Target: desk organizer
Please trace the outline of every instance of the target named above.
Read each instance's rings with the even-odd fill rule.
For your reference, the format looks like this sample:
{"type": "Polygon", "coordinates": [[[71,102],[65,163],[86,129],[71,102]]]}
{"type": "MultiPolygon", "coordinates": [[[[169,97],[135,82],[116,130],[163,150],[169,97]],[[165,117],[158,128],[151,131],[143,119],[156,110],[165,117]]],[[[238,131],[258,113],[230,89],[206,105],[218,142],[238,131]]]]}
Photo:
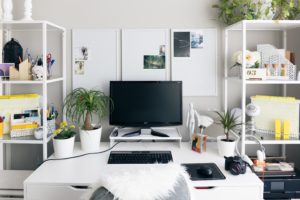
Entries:
{"type": "Polygon", "coordinates": [[[169,137],[160,137],[151,135],[150,130],[146,129],[146,131],[145,132],[142,128],[141,135],[129,136],[124,137],[125,134],[136,130],[138,129],[130,128],[116,128],[118,127],[114,128],[110,135],[110,146],[113,146],[116,142],[120,142],[122,141],[127,142],[146,141],[166,142],[178,142],[180,148],[181,144],[182,136],[177,128],[173,128],[167,127],[169,128],[152,128],[152,130],[163,133],[169,135],[169,137]]]}

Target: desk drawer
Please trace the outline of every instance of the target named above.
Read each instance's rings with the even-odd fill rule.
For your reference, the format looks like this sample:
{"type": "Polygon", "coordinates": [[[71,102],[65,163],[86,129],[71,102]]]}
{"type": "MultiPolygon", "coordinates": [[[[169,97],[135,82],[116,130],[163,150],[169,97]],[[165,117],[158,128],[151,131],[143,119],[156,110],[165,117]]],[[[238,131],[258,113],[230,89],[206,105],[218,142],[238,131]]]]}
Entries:
{"type": "Polygon", "coordinates": [[[203,187],[194,188],[193,192],[193,196],[195,200],[204,200],[202,199],[209,200],[223,199],[238,200],[261,200],[262,198],[262,192],[259,187],[227,187],[224,186],[220,187],[203,187]]]}
{"type": "Polygon", "coordinates": [[[27,185],[25,193],[25,199],[28,200],[68,200],[66,199],[75,200],[82,200],[84,196],[85,195],[91,190],[90,188],[83,186],[84,187],[77,186],[73,186],[65,185],[67,186],[60,185],[62,186],[48,185],[27,185]]]}

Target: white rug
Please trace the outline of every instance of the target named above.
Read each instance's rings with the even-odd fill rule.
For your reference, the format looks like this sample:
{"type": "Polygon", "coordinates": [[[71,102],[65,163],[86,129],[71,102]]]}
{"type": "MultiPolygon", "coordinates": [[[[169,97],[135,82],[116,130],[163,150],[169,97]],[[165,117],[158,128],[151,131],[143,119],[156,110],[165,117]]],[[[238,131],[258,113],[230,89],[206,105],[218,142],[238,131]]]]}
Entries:
{"type": "Polygon", "coordinates": [[[187,191],[189,192],[188,197],[191,197],[190,188],[191,188],[189,183],[190,181],[189,176],[185,170],[182,166],[175,164],[172,163],[164,165],[160,164],[154,165],[148,165],[141,168],[137,170],[136,168],[129,170],[119,170],[115,172],[106,175],[101,179],[101,183],[93,187],[94,191],[100,187],[104,187],[112,193],[116,199],[123,200],[161,200],[168,199],[170,195],[176,193],[174,190],[175,186],[178,186],[180,178],[184,177],[185,183],[185,187],[188,187],[187,191]]]}

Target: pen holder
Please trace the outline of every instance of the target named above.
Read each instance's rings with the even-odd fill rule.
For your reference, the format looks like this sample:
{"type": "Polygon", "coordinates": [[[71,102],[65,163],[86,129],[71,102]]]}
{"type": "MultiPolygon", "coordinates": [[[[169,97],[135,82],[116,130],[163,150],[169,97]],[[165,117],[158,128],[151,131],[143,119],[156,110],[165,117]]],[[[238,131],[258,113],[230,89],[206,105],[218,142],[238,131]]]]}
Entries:
{"type": "Polygon", "coordinates": [[[0,138],[4,137],[3,136],[4,128],[4,123],[2,123],[4,122],[0,123],[0,138]]]}
{"type": "Polygon", "coordinates": [[[207,135],[199,134],[200,133],[196,133],[192,134],[192,150],[197,152],[199,153],[206,152],[206,147],[207,135]]]}
{"type": "Polygon", "coordinates": [[[56,124],[55,121],[56,123],[55,119],[50,119],[52,120],[47,120],[48,134],[48,135],[53,134],[53,133],[56,128],[56,124]]]}

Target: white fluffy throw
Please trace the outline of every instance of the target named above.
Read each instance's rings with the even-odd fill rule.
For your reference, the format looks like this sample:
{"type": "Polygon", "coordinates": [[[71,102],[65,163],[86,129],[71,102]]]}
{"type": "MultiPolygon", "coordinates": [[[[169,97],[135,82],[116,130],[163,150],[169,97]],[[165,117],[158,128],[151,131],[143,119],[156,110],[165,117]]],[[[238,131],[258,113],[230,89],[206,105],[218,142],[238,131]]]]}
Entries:
{"type": "Polygon", "coordinates": [[[99,187],[104,187],[112,193],[116,199],[123,200],[148,200],[167,199],[170,195],[170,194],[175,192],[174,189],[180,177],[185,179],[186,183],[190,189],[189,182],[189,176],[183,167],[177,164],[170,163],[164,165],[160,164],[143,166],[143,168],[138,168],[119,170],[105,175],[100,184],[94,187],[95,189],[99,187]]]}

